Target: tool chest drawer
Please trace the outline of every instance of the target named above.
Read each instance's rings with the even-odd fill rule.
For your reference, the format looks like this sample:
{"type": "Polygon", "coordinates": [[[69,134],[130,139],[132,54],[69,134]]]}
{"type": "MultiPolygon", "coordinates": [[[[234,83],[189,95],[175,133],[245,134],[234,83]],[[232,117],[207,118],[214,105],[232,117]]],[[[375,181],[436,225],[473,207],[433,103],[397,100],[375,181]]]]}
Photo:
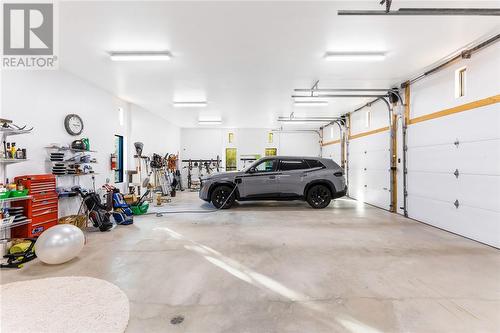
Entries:
{"type": "Polygon", "coordinates": [[[56,196],[51,195],[47,197],[35,198],[33,198],[32,206],[33,210],[34,210],[40,207],[45,207],[43,206],[58,204],[58,197],[56,196]]]}
{"type": "Polygon", "coordinates": [[[30,223],[12,229],[12,233],[13,237],[34,237],[39,236],[42,232],[51,227],[57,225],[58,221],[58,195],[56,191],[56,179],[54,175],[50,174],[43,174],[39,175],[28,175],[15,178],[15,182],[23,184],[24,187],[29,190],[29,194],[32,198],[21,205],[25,208],[24,212],[30,223]]]}
{"type": "Polygon", "coordinates": [[[29,229],[30,237],[34,237],[39,236],[42,232],[51,227],[57,225],[57,218],[45,222],[33,223],[30,225],[29,229]]]}

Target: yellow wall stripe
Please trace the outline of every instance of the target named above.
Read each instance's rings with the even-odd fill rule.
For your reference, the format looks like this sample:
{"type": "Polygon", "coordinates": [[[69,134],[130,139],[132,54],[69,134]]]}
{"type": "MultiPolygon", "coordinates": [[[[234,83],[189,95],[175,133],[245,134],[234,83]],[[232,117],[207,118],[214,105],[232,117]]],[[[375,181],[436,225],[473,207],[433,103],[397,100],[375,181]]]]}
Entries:
{"type": "Polygon", "coordinates": [[[500,102],[500,95],[496,95],[481,100],[475,101],[454,107],[429,114],[417,117],[409,120],[409,124],[413,124],[446,116],[465,111],[470,110],[500,102]]]}
{"type": "Polygon", "coordinates": [[[387,127],[380,128],[373,130],[356,134],[354,135],[350,135],[349,138],[350,140],[366,136],[379,133],[385,131],[389,130],[389,129],[388,125],[387,127]]]}

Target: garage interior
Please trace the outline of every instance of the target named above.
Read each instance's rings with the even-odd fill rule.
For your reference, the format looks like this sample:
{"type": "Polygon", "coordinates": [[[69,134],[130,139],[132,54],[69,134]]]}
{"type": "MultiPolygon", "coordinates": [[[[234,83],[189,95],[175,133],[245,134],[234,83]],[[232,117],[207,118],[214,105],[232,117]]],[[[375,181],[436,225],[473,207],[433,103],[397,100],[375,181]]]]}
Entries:
{"type": "Polygon", "coordinates": [[[2,4],[3,16],[0,129],[2,136],[0,164],[1,241],[0,302],[1,332],[500,332],[500,11],[499,1],[365,1],[98,1],[58,1],[46,7],[7,2],[2,4]],[[284,161],[301,162],[309,172],[297,177],[303,196],[287,197],[284,161]],[[270,177],[252,184],[256,192],[244,199],[243,191],[259,172],[259,159],[276,162],[270,177]],[[334,175],[346,185],[347,195],[315,173],[329,169],[326,161],[334,161],[341,172],[334,175]],[[315,209],[309,194],[313,185],[323,185],[328,191],[327,208],[315,209]],[[217,185],[228,187],[221,209],[213,202],[217,185]],[[23,35],[16,22],[29,22],[23,35]],[[209,201],[202,200],[204,185],[209,201]]]}

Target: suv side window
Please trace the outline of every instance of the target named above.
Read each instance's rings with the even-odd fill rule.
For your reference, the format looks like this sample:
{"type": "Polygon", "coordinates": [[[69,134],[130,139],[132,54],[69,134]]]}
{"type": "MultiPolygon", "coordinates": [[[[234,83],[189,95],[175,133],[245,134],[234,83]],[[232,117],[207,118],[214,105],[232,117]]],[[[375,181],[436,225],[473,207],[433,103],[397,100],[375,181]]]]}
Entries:
{"type": "Polygon", "coordinates": [[[309,167],[307,163],[303,160],[281,160],[280,163],[280,171],[289,171],[296,170],[309,169],[309,167]]]}
{"type": "Polygon", "coordinates": [[[306,161],[308,164],[310,168],[323,168],[325,167],[320,161],[312,159],[307,159],[306,161]]]}
{"type": "Polygon", "coordinates": [[[268,159],[266,160],[265,160],[253,167],[255,171],[260,173],[263,172],[271,172],[276,171],[277,164],[277,160],[275,159],[268,159]]]}

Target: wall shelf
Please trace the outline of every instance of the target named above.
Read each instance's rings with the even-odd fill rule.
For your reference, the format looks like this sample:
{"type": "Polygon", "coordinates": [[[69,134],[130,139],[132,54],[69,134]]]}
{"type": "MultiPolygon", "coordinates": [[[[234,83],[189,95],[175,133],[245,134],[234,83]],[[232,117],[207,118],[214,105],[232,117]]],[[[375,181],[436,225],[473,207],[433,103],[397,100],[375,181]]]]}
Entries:
{"type": "Polygon", "coordinates": [[[79,174],[71,174],[57,175],[54,176],[58,177],[70,177],[70,176],[74,177],[85,176],[94,175],[98,175],[98,173],[83,173],[79,174]]]}
{"type": "Polygon", "coordinates": [[[12,159],[0,158],[0,163],[5,164],[11,164],[23,162],[28,161],[28,159],[12,159]]]}
{"type": "Polygon", "coordinates": [[[27,134],[32,132],[32,130],[19,130],[15,129],[7,128],[0,127],[0,134],[4,136],[10,136],[14,135],[27,134]]]}
{"type": "Polygon", "coordinates": [[[84,162],[68,161],[54,161],[48,160],[47,162],[55,164],[61,163],[59,164],[96,164],[99,162],[84,162]]]}
{"type": "Polygon", "coordinates": [[[32,199],[32,196],[28,195],[27,196],[17,197],[13,197],[2,199],[0,199],[0,203],[10,202],[14,202],[19,201],[28,200],[32,199]]]}
{"type": "Polygon", "coordinates": [[[88,150],[76,149],[68,147],[47,146],[46,146],[45,148],[48,149],[52,149],[60,151],[68,151],[77,153],[79,152],[86,153],[84,152],[92,153],[96,153],[97,151],[92,150],[88,150]]]}
{"type": "Polygon", "coordinates": [[[23,225],[28,224],[31,222],[31,219],[27,219],[22,221],[9,223],[8,224],[4,224],[0,225],[0,230],[5,230],[13,228],[19,226],[23,225]]]}

